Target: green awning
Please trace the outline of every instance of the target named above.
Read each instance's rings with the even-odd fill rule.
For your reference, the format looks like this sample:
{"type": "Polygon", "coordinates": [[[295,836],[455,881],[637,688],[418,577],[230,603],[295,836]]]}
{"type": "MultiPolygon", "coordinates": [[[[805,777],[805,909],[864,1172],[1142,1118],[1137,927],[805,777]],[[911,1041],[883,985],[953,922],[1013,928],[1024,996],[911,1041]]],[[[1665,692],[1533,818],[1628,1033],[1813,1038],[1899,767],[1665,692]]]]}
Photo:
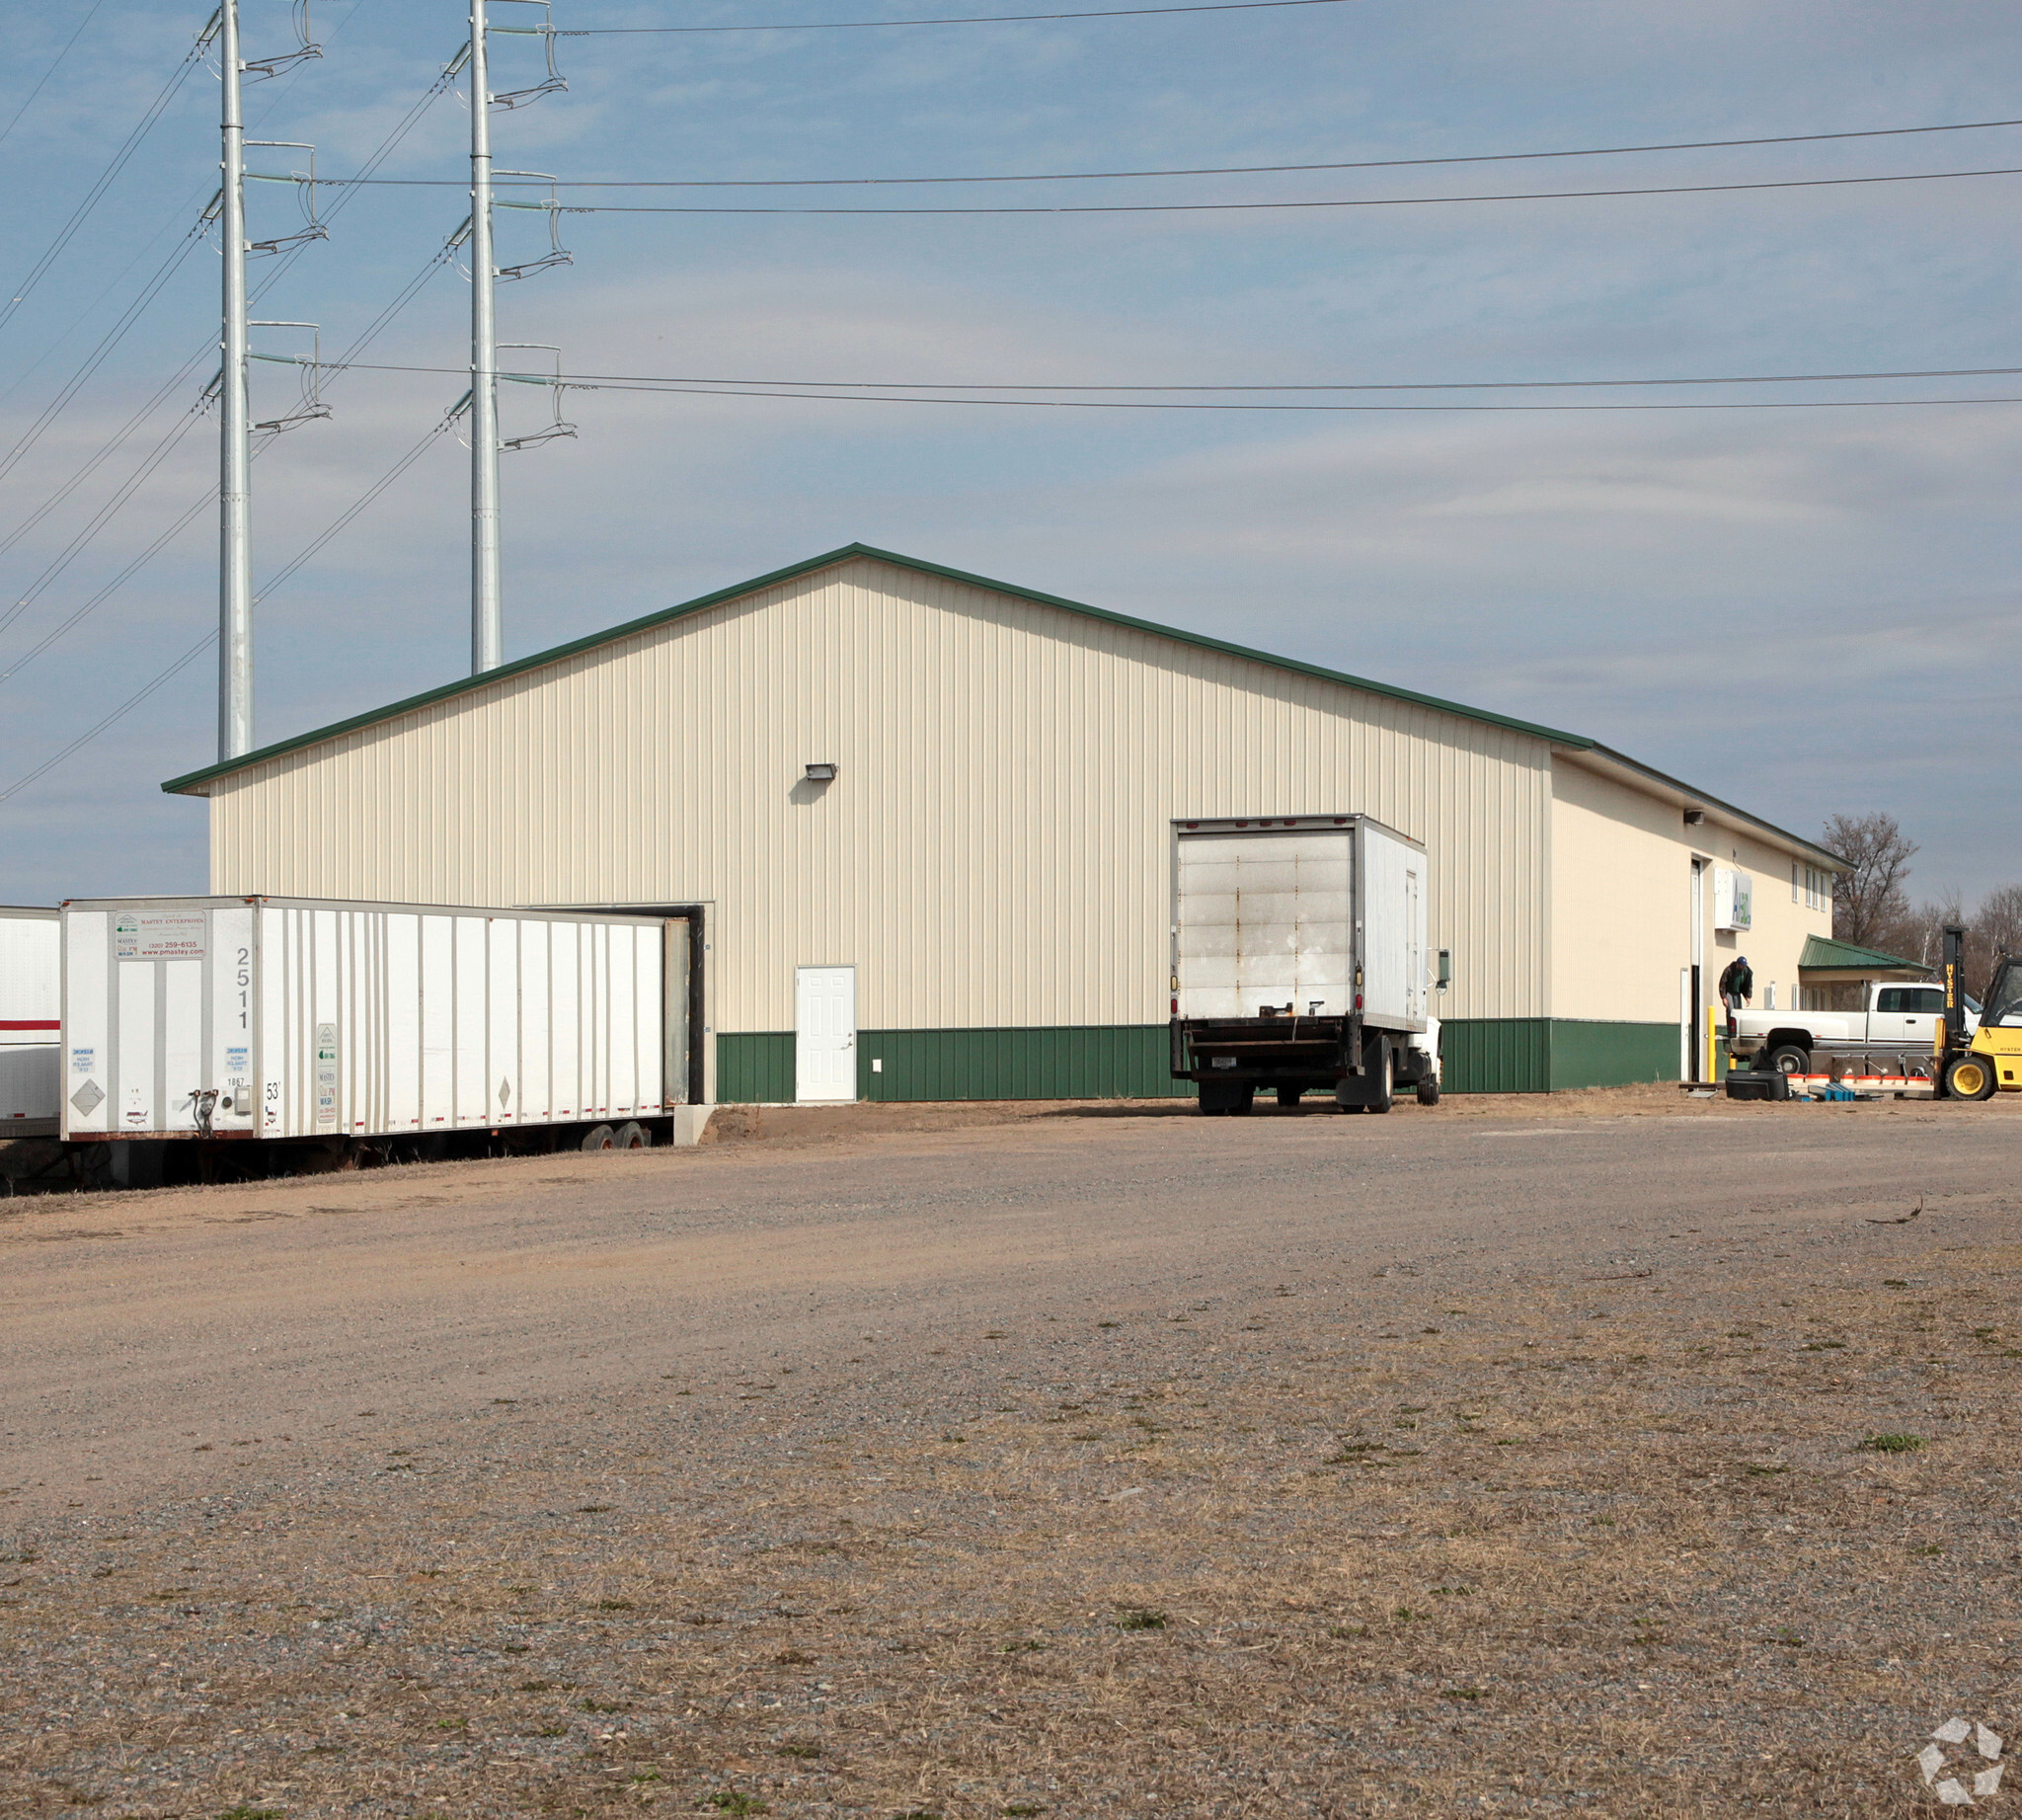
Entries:
{"type": "Polygon", "coordinates": [[[1801,973],[1828,972],[1863,978],[1874,978],[1884,975],[1905,979],[1927,979],[1933,970],[1927,966],[1885,952],[1812,934],[1807,940],[1798,965],[1801,973]]]}

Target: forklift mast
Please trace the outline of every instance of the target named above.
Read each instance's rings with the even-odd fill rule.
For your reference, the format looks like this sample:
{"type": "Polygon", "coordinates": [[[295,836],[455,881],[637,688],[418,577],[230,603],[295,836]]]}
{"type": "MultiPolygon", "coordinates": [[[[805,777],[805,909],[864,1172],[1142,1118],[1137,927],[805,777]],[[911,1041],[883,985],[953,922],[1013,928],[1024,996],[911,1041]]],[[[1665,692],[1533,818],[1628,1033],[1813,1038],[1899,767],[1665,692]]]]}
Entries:
{"type": "Polygon", "coordinates": [[[1956,1053],[1966,1049],[1963,962],[1964,926],[1946,924],[1943,930],[1944,1045],[1947,1052],[1956,1053]]]}

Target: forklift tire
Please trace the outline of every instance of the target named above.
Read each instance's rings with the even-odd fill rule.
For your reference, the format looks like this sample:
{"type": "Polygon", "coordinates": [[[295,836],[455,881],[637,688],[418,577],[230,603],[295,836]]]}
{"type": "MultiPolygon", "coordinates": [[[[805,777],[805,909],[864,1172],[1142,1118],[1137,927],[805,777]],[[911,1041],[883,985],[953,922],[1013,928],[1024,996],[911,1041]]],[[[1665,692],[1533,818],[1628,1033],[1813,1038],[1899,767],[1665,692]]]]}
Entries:
{"type": "Polygon", "coordinates": [[[1435,1106],[1439,1102],[1440,1089],[1438,1076],[1428,1075],[1418,1080],[1416,1094],[1419,1105],[1428,1107],[1435,1106]]]}
{"type": "Polygon", "coordinates": [[[1993,1096],[1998,1084],[1995,1069],[1989,1059],[1973,1051],[1950,1059],[1942,1076],[1947,1097],[1969,1101],[1983,1101],[1993,1096]]]}

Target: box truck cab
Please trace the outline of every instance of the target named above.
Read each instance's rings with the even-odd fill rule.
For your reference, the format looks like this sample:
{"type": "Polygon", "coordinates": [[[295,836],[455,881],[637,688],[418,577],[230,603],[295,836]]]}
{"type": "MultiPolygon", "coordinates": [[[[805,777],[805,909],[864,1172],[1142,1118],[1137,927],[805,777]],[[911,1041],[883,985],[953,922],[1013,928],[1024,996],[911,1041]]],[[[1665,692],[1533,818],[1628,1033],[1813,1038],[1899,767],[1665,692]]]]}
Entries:
{"type": "Polygon", "coordinates": [[[1423,844],[1363,815],[1183,820],[1172,824],[1171,1066],[1173,1076],[1197,1082],[1204,1114],[1248,1113],[1260,1087],[1292,1106],[1309,1090],[1328,1091],[1346,1111],[1388,1111],[1396,1087],[1412,1087],[1426,1105],[1439,1098],[1437,1020],[1431,1013],[1432,994],[1444,981],[1427,948],[1428,866],[1423,844]]]}

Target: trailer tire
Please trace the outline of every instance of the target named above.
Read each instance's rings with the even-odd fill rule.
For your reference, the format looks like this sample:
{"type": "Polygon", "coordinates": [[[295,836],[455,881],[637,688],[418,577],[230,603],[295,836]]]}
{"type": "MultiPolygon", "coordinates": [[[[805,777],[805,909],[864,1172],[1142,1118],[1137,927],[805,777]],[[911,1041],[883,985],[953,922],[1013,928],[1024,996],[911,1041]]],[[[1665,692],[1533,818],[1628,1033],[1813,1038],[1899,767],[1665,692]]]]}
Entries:
{"type": "Polygon", "coordinates": [[[1435,1106],[1439,1102],[1440,1090],[1439,1081],[1436,1075],[1426,1075],[1419,1080],[1416,1087],[1416,1095],[1419,1105],[1428,1107],[1435,1106]]]}
{"type": "Polygon", "coordinates": [[[629,1121],[619,1127],[615,1133],[613,1147],[623,1150],[651,1147],[653,1139],[651,1131],[637,1122],[629,1121]]]}
{"type": "Polygon", "coordinates": [[[609,1124],[600,1124],[590,1129],[583,1138],[581,1147],[585,1151],[602,1151],[617,1148],[615,1133],[609,1124]]]}
{"type": "Polygon", "coordinates": [[[1762,1070],[1781,1073],[1786,1075],[1805,1074],[1811,1072],[1811,1057],[1809,1052],[1797,1045],[1783,1044],[1772,1049],[1758,1064],[1762,1070]]]}

